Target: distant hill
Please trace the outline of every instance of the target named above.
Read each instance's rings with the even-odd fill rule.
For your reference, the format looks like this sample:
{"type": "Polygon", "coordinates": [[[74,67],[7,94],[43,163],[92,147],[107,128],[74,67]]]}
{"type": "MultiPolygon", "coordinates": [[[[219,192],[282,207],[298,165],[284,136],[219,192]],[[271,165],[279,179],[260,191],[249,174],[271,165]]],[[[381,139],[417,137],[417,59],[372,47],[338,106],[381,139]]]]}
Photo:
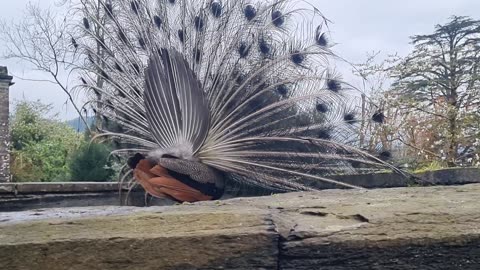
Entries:
{"type": "MultiPolygon", "coordinates": [[[[68,121],[66,121],[66,123],[79,133],[83,133],[86,129],[86,127],[84,123],[79,117],[76,118],[68,121]]],[[[93,116],[91,117],[87,117],[86,120],[89,126],[91,126],[95,121],[95,117],[93,116]]]]}

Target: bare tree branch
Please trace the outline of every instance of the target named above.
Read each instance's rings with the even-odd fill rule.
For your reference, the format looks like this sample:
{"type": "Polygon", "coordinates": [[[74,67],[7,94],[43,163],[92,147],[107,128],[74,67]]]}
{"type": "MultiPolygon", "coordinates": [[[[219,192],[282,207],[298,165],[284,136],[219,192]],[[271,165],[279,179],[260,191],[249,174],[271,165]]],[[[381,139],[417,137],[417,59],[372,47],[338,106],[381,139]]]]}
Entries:
{"type": "Polygon", "coordinates": [[[4,21],[0,21],[0,38],[5,44],[6,50],[3,54],[4,59],[15,59],[30,64],[33,69],[39,71],[46,73],[52,77],[52,80],[45,80],[57,85],[68,97],[68,99],[84,123],[87,129],[90,130],[89,126],[75,102],[68,86],[68,76],[66,80],[61,76],[73,68],[73,63],[76,59],[71,47],[68,34],[67,19],[64,15],[58,14],[50,9],[42,9],[37,5],[29,3],[26,7],[26,15],[24,21],[18,22],[8,23],[4,21]]]}

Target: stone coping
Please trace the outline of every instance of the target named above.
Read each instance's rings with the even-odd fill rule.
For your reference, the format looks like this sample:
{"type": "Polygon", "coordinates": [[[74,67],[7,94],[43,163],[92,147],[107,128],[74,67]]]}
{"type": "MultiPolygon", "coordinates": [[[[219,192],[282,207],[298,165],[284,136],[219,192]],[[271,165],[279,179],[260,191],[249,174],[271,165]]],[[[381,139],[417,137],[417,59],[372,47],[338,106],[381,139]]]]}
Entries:
{"type": "MultiPolygon", "coordinates": [[[[24,194],[37,194],[60,193],[82,193],[101,192],[105,192],[118,191],[121,185],[117,182],[53,182],[49,183],[35,182],[29,183],[0,183],[0,196],[3,194],[15,195],[24,194]]],[[[122,189],[126,189],[127,185],[125,183],[122,187],[122,189]]]]}
{"type": "Polygon", "coordinates": [[[331,190],[283,194],[253,198],[239,198],[229,200],[163,207],[138,208],[132,207],[97,207],[50,209],[19,212],[0,213],[0,265],[5,269],[87,269],[91,270],[128,269],[329,269],[480,269],[480,209],[479,204],[480,184],[459,186],[417,187],[367,190],[331,190]]]}
{"type": "MultiPolygon", "coordinates": [[[[339,175],[332,178],[344,181],[348,183],[368,188],[383,188],[402,187],[416,185],[460,185],[474,183],[480,183],[480,168],[451,168],[421,173],[415,175],[418,177],[417,182],[397,174],[391,173],[368,174],[362,175],[339,175]]],[[[109,192],[118,191],[120,186],[118,182],[58,182],[46,183],[34,182],[32,183],[0,183],[0,196],[5,195],[49,194],[62,193],[76,193],[109,192]]],[[[238,195],[242,196],[251,195],[264,195],[272,193],[267,190],[262,190],[259,188],[251,188],[237,187],[231,186],[228,191],[232,195],[238,195]]],[[[336,188],[336,186],[320,182],[314,185],[320,189],[329,189],[336,188]]],[[[122,188],[123,190],[127,189],[126,183],[122,188]]]]}

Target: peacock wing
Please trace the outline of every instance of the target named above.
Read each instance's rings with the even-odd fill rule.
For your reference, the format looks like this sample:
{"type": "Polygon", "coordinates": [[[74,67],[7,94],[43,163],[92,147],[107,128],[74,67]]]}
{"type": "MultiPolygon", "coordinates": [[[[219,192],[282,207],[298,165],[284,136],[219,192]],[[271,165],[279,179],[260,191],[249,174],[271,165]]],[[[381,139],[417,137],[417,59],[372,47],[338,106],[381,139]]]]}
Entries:
{"type": "Polygon", "coordinates": [[[158,163],[163,167],[171,171],[190,177],[191,179],[200,183],[206,184],[208,183],[215,184],[218,186],[223,187],[223,176],[216,170],[210,167],[199,162],[177,159],[165,158],[161,158],[158,163]]]}

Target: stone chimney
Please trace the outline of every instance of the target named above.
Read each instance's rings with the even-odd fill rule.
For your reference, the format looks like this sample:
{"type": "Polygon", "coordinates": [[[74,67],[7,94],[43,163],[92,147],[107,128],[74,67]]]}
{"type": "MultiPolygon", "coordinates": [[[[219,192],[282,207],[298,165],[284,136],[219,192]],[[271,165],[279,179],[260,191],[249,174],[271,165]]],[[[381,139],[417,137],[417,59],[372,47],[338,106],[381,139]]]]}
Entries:
{"type": "Polygon", "coordinates": [[[14,84],[12,82],[13,77],[8,75],[8,71],[6,67],[0,66],[0,182],[10,182],[11,178],[10,173],[10,157],[9,148],[10,144],[9,127],[9,87],[14,84]]]}

